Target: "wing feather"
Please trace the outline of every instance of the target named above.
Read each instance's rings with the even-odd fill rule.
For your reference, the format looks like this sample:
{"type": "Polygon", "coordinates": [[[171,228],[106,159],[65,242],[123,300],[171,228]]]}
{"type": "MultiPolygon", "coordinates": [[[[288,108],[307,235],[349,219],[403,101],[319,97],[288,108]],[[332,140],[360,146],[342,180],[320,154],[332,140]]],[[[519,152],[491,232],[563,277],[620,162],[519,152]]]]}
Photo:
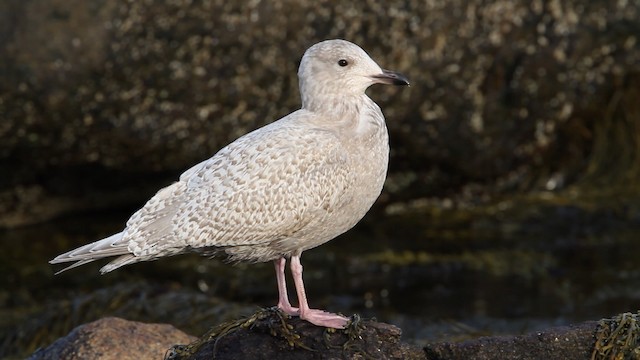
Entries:
{"type": "Polygon", "coordinates": [[[196,248],[216,246],[222,247],[264,244],[291,238],[308,224],[336,206],[338,191],[331,191],[332,187],[325,183],[330,176],[334,180],[347,171],[345,154],[332,132],[292,126],[281,127],[268,134],[252,133],[220,151],[215,157],[182,180],[188,184],[189,201],[182,203],[174,229],[176,237],[187,239],[189,246],[196,248]],[[297,139],[294,145],[289,141],[292,137],[297,139]],[[300,144],[304,144],[305,148],[300,150],[300,144]],[[252,134],[261,138],[256,140],[252,134]]]}

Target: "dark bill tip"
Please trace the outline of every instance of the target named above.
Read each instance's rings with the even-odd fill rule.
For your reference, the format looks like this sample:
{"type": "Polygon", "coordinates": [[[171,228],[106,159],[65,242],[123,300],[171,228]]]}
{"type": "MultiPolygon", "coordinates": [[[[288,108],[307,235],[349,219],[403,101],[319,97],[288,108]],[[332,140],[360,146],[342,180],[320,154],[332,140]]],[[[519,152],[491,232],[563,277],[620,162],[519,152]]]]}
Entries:
{"type": "Polygon", "coordinates": [[[405,86],[409,85],[409,81],[405,76],[399,73],[389,70],[383,69],[383,73],[378,75],[371,76],[375,81],[380,83],[401,86],[405,86]]]}

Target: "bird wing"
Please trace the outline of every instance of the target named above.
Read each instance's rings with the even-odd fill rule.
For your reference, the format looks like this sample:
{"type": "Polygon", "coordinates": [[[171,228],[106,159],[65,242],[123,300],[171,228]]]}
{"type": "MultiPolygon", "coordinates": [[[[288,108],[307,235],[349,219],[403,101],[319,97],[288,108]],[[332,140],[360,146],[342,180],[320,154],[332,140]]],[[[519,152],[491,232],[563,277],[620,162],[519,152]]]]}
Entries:
{"type": "Polygon", "coordinates": [[[211,158],[189,169],[180,177],[180,181],[158,192],[126,225],[130,240],[129,249],[136,255],[166,254],[182,252],[187,248],[222,247],[242,245],[262,244],[290,237],[309,223],[325,215],[338,205],[342,187],[347,186],[348,170],[346,158],[335,133],[318,128],[311,129],[283,119],[279,126],[266,126],[242,137],[221,150],[211,158]]]}

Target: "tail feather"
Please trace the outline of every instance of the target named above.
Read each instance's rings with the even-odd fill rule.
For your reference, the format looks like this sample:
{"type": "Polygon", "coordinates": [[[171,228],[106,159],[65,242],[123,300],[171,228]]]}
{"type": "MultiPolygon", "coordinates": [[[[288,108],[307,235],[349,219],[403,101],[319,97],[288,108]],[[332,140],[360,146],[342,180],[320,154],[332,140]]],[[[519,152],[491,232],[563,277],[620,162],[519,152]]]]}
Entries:
{"type": "Polygon", "coordinates": [[[86,259],[88,260],[84,260],[78,261],[73,264],[58,271],[53,274],[56,275],[66,271],[93,261],[98,259],[86,259]]]}
{"type": "Polygon", "coordinates": [[[50,261],[48,262],[52,264],[68,262],[77,262],[72,265],[56,273],[56,274],[99,259],[113,256],[129,254],[128,245],[128,241],[123,241],[124,232],[120,232],[103,239],[80,247],[58,256],[50,261]]]}
{"type": "Polygon", "coordinates": [[[104,266],[100,269],[100,273],[103,274],[114,270],[122,266],[137,262],[142,260],[142,259],[132,254],[127,254],[118,257],[104,266]]]}

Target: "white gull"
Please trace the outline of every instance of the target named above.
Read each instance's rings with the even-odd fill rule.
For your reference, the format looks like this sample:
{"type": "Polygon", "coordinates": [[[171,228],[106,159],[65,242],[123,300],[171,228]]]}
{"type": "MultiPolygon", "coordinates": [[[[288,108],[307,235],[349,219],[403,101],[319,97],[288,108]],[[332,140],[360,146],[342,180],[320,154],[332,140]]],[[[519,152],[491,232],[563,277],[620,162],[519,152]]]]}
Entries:
{"type": "Polygon", "coordinates": [[[132,215],[123,231],[58,256],[49,263],[76,262],[62,271],[105,257],[119,256],[101,269],[102,274],[128,264],[156,259],[192,251],[208,255],[224,252],[231,261],[265,262],[274,260],[279,294],[278,307],[288,314],[297,316],[319,326],[344,329],[349,320],[343,316],[309,308],[304,288],[300,258],[302,252],[322,244],[349,230],[366,214],[381,192],[386,176],[389,155],[388,134],[381,109],[364,92],[374,83],[408,85],[407,78],[397,73],[382,69],[358,45],[342,40],[327,40],[314,45],[304,53],[298,72],[302,105],[301,109],[239,138],[208,159],[183,172],[178,181],[158,191],[142,208],[132,215]],[[300,308],[293,307],[288,299],[284,270],[288,257],[300,308]]]}

